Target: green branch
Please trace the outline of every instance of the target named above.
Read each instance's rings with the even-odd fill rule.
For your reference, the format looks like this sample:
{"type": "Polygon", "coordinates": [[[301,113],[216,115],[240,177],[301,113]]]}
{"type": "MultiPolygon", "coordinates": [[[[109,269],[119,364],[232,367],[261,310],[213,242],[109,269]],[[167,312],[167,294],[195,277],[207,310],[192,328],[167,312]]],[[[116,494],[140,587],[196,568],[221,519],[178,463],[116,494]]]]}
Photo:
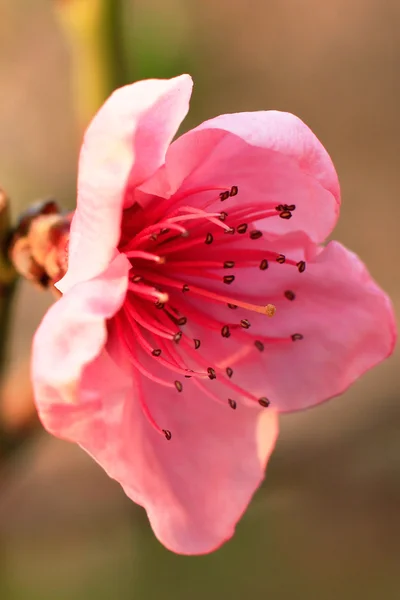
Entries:
{"type": "Polygon", "coordinates": [[[80,127],[84,129],[94,114],[113,90],[126,83],[126,73],[121,26],[123,15],[123,2],[119,0],[57,0],[55,4],[58,15],[65,32],[70,48],[72,64],[72,82],[77,114],[80,127]]]}

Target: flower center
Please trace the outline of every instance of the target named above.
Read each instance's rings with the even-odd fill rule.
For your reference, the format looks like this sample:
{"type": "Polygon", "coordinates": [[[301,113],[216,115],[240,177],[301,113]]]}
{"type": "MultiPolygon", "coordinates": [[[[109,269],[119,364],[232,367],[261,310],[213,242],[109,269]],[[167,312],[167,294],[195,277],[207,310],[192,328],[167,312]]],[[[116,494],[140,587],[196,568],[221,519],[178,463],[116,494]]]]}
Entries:
{"type": "MultiPolygon", "coordinates": [[[[276,306],[261,294],[250,298],[246,286],[236,286],[238,274],[254,267],[266,272],[272,262],[296,267],[301,274],[305,269],[305,261],[296,262],[285,255],[266,249],[262,231],[256,228],[255,223],[266,218],[290,219],[295,208],[294,204],[274,206],[267,203],[247,203],[244,207],[238,200],[239,189],[236,185],[228,189],[195,189],[157,202],[144,212],[134,206],[126,220],[129,225],[128,241],[120,244],[120,249],[129,259],[132,265],[126,302],[115,320],[119,335],[126,347],[132,366],[143,411],[152,426],[168,440],[172,437],[171,431],[160,427],[151,414],[141,390],[140,377],[143,376],[160,385],[184,394],[186,378],[206,396],[235,410],[241,397],[267,408],[271,402],[265,397],[257,397],[236,383],[230,359],[244,352],[263,352],[268,345],[279,343],[290,343],[304,338],[299,332],[287,337],[266,336],[258,331],[252,333],[253,316],[274,317],[276,306]],[[202,338],[214,339],[216,335],[235,342],[222,348],[217,358],[211,359],[202,352],[202,338]],[[229,207],[228,212],[219,210],[221,202],[229,207]],[[235,319],[234,309],[240,309],[241,318],[235,319]],[[219,383],[214,390],[210,381],[219,383]]],[[[281,296],[292,302],[296,296],[292,290],[284,290],[281,296]]]]}

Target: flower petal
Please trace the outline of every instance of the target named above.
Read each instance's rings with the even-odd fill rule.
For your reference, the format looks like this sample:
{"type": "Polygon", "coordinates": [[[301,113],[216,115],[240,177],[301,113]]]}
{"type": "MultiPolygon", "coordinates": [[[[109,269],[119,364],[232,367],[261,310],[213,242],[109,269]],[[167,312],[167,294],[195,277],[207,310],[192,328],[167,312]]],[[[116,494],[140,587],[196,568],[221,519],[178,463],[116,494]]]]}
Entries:
{"type": "MultiPolygon", "coordinates": [[[[256,314],[249,316],[251,327],[248,332],[250,345],[254,345],[254,339],[263,339],[264,349],[261,353],[257,349],[238,355],[238,361],[230,360],[234,372],[233,381],[256,395],[264,395],[269,398],[273,407],[280,411],[292,411],[309,407],[342,393],[365,372],[392,354],[396,338],[396,329],[393,310],[389,298],[372,279],[358,257],[336,242],[331,242],[315,259],[308,262],[304,273],[299,273],[296,268],[286,264],[271,264],[267,272],[256,275],[250,270],[238,274],[237,283],[252,294],[261,294],[261,286],[265,286],[265,297],[277,306],[276,314],[271,320],[256,314]],[[292,341],[291,334],[302,334],[303,339],[292,341]],[[294,299],[286,297],[285,292],[294,293],[294,299]]],[[[212,361],[212,347],[220,358],[222,349],[217,347],[215,341],[211,341],[209,346],[202,345],[212,361]]]]}
{"type": "MultiPolygon", "coordinates": [[[[239,192],[237,196],[228,199],[223,206],[228,213],[232,207],[251,205],[255,203],[269,205],[273,208],[282,204],[297,206],[290,220],[275,218],[266,219],[258,226],[268,232],[283,233],[294,231],[303,231],[315,242],[322,242],[335,226],[339,211],[340,191],[336,172],[329,156],[319,140],[301,120],[291,114],[273,111],[242,113],[221,116],[206,122],[173,142],[167,154],[165,166],[140,187],[145,193],[168,197],[176,194],[184,197],[185,204],[204,205],[204,194],[193,195],[196,189],[214,189],[215,204],[209,206],[210,211],[222,209],[218,191],[238,186],[239,192]]],[[[212,192],[208,192],[208,200],[212,199],[212,192]]]]}
{"type": "Polygon", "coordinates": [[[101,351],[107,339],[106,320],[113,316],[121,306],[124,300],[128,283],[127,273],[131,265],[124,255],[119,255],[112,262],[104,273],[99,277],[77,285],[74,289],[67,293],[49,309],[35,335],[33,346],[33,358],[32,373],[36,402],[39,414],[46,424],[46,411],[55,405],[75,404],[79,395],[79,386],[82,371],[101,351]]]}
{"type": "Polygon", "coordinates": [[[113,93],[96,115],[87,130],[81,151],[79,166],[77,209],[72,223],[70,240],[68,273],[57,286],[63,293],[77,282],[94,277],[106,268],[113,256],[119,240],[122,209],[129,200],[126,196],[127,187],[137,186],[150,176],[164,161],[166,151],[177,129],[187,112],[193,82],[187,74],[170,80],[150,80],[138,82],[120,89],[113,93]]]}
{"type": "MultiPolygon", "coordinates": [[[[274,447],[278,430],[277,416],[275,412],[241,406],[236,410],[217,404],[197,390],[190,381],[185,380],[183,393],[166,389],[136,374],[134,394],[126,397],[121,411],[121,404],[103,410],[107,444],[101,436],[98,442],[89,430],[82,445],[111,476],[119,481],[128,496],[146,509],[153,530],[160,542],[172,551],[183,554],[201,554],[213,551],[233,535],[237,523],[263,479],[267,461],[274,447]],[[157,423],[171,431],[172,437],[169,441],[153,429],[143,414],[138,397],[141,392],[157,423]]],[[[99,389],[97,369],[92,369],[86,380],[92,394],[104,399],[104,391],[99,389]]]]}
{"type": "Polygon", "coordinates": [[[182,554],[201,554],[213,551],[233,535],[236,525],[263,479],[266,463],[275,445],[278,426],[276,412],[240,406],[236,410],[217,404],[197,390],[189,381],[185,380],[183,393],[171,392],[162,392],[148,380],[142,380],[143,392],[157,421],[171,431],[172,439],[168,442],[151,429],[139,414],[137,402],[129,404],[130,412],[126,419],[124,437],[130,449],[130,460],[127,464],[129,478],[123,486],[128,495],[135,499],[137,486],[148,515],[153,529],[159,540],[169,549],[182,554]]]}
{"type": "MultiPolygon", "coordinates": [[[[129,497],[146,509],[156,536],[168,548],[181,554],[200,554],[212,551],[232,536],[237,523],[264,477],[266,463],[273,449],[277,435],[277,417],[274,411],[238,405],[237,410],[217,404],[200,392],[190,380],[185,380],[182,394],[162,387],[136,373],[130,379],[104,351],[83,370],[78,385],[73,370],[70,394],[65,382],[46,378],[35,369],[36,379],[35,392],[41,418],[46,428],[60,437],[80,444],[105,470],[108,474],[120,483],[129,497]],[[140,393],[158,423],[172,432],[172,438],[168,441],[152,428],[141,408],[139,398],[140,393]]],[[[51,338],[46,337],[50,352],[57,351],[51,338]]],[[[36,340],[36,346],[44,342],[43,335],[36,340]]]]}

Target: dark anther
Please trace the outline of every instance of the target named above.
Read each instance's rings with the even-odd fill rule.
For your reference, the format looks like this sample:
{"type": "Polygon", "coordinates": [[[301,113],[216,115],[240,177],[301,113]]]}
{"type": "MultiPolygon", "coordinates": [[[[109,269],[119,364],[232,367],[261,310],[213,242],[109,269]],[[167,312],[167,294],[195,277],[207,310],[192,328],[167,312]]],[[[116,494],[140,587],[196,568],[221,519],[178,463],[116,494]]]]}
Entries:
{"type": "Polygon", "coordinates": [[[237,195],[238,193],[238,187],[236,186],[232,186],[230,190],[230,195],[231,197],[237,195]]]}
{"type": "MultiPolygon", "coordinates": [[[[192,377],[192,375],[184,375],[186,376],[184,377],[188,379],[192,377]]],[[[189,373],[193,373],[193,370],[188,369],[187,372],[189,373]]]]}
{"type": "Polygon", "coordinates": [[[226,284],[230,284],[235,280],[235,276],[234,275],[230,275],[228,276],[224,276],[223,278],[223,282],[226,284]]]}
{"type": "Polygon", "coordinates": [[[184,284],[182,288],[182,292],[188,292],[189,290],[189,286],[186,284],[184,284]]]}
{"type": "Polygon", "coordinates": [[[235,410],[237,408],[237,404],[235,400],[229,399],[228,398],[228,402],[231,408],[235,410]]]}
{"type": "Polygon", "coordinates": [[[235,232],[236,231],[234,227],[230,227],[230,228],[225,230],[224,232],[225,234],[229,234],[233,235],[235,232]]]}
{"type": "Polygon", "coordinates": [[[200,347],[201,343],[199,339],[194,339],[194,345],[196,350],[200,347]]]}
{"type": "Polygon", "coordinates": [[[260,405],[266,408],[269,407],[270,403],[270,402],[267,398],[263,397],[258,400],[258,401],[260,405]]]}
{"type": "Polygon", "coordinates": [[[187,318],[183,316],[184,317],[180,317],[177,321],[177,324],[180,326],[182,326],[186,324],[187,322],[187,318]]]}
{"type": "Polygon", "coordinates": [[[288,300],[293,301],[295,298],[296,297],[293,291],[289,290],[286,290],[284,293],[284,295],[288,300]]]}
{"type": "Polygon", "coordinates": [[[221,333],[222,337],[227,338],[229,338],[231,334],[230,331],[229,327],[228,325],[224,325],[221,330],[221,333]]]}
{"type": "Polygon", "coordinates": [[[281,212],[280,211],[279,217],[280,215],[280,218],[288,220],[289,219],[292,217],[292,213],[290,211],[286,210],[281,212]]]}
{"type": "Polygon", "coordinates": [[[228,213],[227,213],[223,211],[222,211],[219,216],[220,217],[218,217],[220,221],[225,221],[227,216],[228,216],[228,213]]]}
{"type": "Polygon", "coordinates": [[[158,299],[155,303],[155,307],[158,309],[163,309],[165,305],[165,304],[161,302],[158,299]]]}
{"type": "Polygon", "coordinates": [[[277,261],[280,265],[281,264],[285,263],[286,259],[285,255],[281,254],[276,257],[276,263],[277,261]]]}
{"type": "Polygon", "coordinates": [[[225,261],[223,266],[225,267],[223,268],[233,268],[235,265],[234,261],[225,261]]]}
{"type": "Polygon", "coordinates": [[[165,436],[165,437],[168,441],[171,440],[172,436],[171,432],[168,430],[162,429],[164,430],[162,430],[165,436]]]}
{"type": "Polygon", "coordinates": [[[302,340],[304,336],[303,335],[299,333],[296,333],[291,335],[291,339],[294,341],[302,340]]]}
{"type": "Polygon", "coordinates": [[[208,367],[207,370],[208,375],[210,379],[211,380],[216,379],[216,375],[215,371],[212,367],[208,367]]]}
{"type": "Polygon", "coordinates": [[[233,309],[237,309],[238,307],[238,306],[234,304],[229,303],[227,304],[228,308],[233,309]]]}
{"type": "Polygon", "coordinates": [[[178,392],[182,392],[183,388],[183,387],[182,383],[178,380],[177,379],[174,383],[176,388],[178,392]]]}
{"type": "Polygon", "coordinates": [[[221,201],[225,201],[230,195],[230,191],[227,190],[219,194],[220,199],[221,201]]]}
{"type": "Polygon", "coordinates": [[[160,356],[161,354],[161,349],[155,349],[152,351],[152,355],[156,357],[160,356]]]}
{"type": "Polygon", "coordinates": [[[268,261],[267,259],[263,259],[260,264],[259,266],[260,270],[264,270],[268,269],[269,265],[268,261]]]}
{"type": "Polygon", "coordinates": [[[227,375],[230,379],[232,377],[233,373],[233,369],[231,367],[227,367],[226,370],[227,375]]]}
{"type": "Polygon", "coordinates": [[[293,204],[289,205],[285,204],[281,204],[275,207],[275,209],[279,212],[283,211],[287,211],[291,212],[295,210],[296,206],[296,205],[293,204]]]}
{"type": "Polygon", "coordinates": [[[138,275],[137,275],[133,277],[133,280],[132,278],[133,283],[137,283],[141,281],[142,279],[142,277],[138,275]]]}
{"type": "Polygon", "coordinates": [[[237,227],[237,231],[239,234],[243,234],[246,233],[248,226],[248,224],[246,223],[242,223],[237,227]]]}
{"type": "Polygon", "coordinates": [[[150,240],[155,241],[157,240],[158,236],[158,234],[154,233],[150,235],[150,240]]]}
{"type": "Polygon", "coordinates": [[[207,245],[211,244],[213,241],[213,235],[211,233],[207,233],[206,239],[205,242],[207,245]]]}
{"type": "Polygon", "coordinates": [[[160,230],[159,235],[163,235],[169,233],[170,231],[170,229],[166,228],[164,228],[160,230]]]}
{"type": "Polygon", "coordinates": [[[302,273],[304,272],[306,268],[306,264],[305,261],[299,261],[296,266],[297,266],[299,272],[302,273]]]}
{"type": "Polygon", "coordinates": [[[262,232],[258,230],[255,230],[250,233],[250,237],[252,240],[256,240],[262,237],[263,233],[262,232]]]}
{"type": "Polygon", "coordinates": [[[249,329],[251,325],[249,321],[247,319],[243,319],[240,321],[241,327],[245,329],[249,329]]]}
{"type": "Polygon", "coordinates": [[[254,343],[255,347],[261,352],[265,351],[264,350],[264,345],[261,341],[257,340],[254,343]]]}
{"type": "Polygon", "coordinates": [[[182,332],[180,331],[176,333],[173,337],[174,342],[178,343],[181,340],[182,336],[182,332]]]}

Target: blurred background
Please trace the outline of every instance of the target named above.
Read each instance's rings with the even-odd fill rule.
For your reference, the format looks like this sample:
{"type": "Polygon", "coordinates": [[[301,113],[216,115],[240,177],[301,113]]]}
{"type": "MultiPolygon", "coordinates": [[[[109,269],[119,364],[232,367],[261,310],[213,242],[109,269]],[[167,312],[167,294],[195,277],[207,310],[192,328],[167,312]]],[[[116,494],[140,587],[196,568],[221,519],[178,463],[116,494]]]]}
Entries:
{"type": "MultiPolygon", "coordinates": [[[[11,196],[14,216],[34,200],[54,196],[66,207],[74,206],[77,157],[83,127],[110,89],[126,81],[191,72],[196,85],[185,129],[220,113],[274,108],[293,112],[307,122],[328,149],[337,167],[343,191],[343,211],[334,237],[361,255],[372,273],[399,309],[400,129],[400,1],[394,0],[127,0],[0,0],[0,184],[11,196]]],[[[170,599],[179,600],[262,598],[277,600],[394,600],[400,597],[399,353],[364,377],[345,395],[314,410],[281,418],[281,436],[269,466],[266,481],[239,525],[234,539],[212,555],[192,559],[171,554],[155,540],[143,510],[133,505],[96,464],[77,447],[55,440],[35,426],[29,381],[29,355],[32,335],[52,298],[22,282],[14,302],[7,360],[0,393],[0,416],[5,430],[19,442],[17,449],[0,458],[0,600],[170,599]]]]}

